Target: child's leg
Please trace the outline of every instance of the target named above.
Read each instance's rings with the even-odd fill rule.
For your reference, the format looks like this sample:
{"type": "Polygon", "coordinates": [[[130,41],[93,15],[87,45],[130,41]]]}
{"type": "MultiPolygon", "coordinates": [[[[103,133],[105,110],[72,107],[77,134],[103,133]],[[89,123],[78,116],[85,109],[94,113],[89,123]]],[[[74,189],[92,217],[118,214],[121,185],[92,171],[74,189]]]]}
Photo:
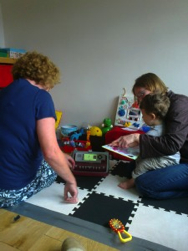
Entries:
{"type": "Polygon", "coordinates": [[[123,189],[127,189],[131,188],[135,186],[135,180],[132,178],[130,179],[120,183],[118,186],[123,189]]]}

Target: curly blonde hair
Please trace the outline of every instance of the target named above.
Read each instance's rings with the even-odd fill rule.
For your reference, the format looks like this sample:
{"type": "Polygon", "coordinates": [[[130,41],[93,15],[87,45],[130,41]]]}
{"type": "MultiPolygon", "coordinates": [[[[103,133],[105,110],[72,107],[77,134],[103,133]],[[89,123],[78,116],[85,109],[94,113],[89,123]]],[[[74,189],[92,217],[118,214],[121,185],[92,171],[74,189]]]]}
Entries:
{"type": "Polygon", "coordinates": [[[42,55],[42,54],[35,51],[31,52],[26,53],[21,57],[17,60],[12,69],[12,73],[14,80],[21,78],[32,80],[33,80],[38,84],[42,85],[43,86],[47,89],[49,89],[53,88],[56,84],[60,83],[60,72],[58,68],[54,63],[50,61],[50,59],[46,56],[42,55]]]}

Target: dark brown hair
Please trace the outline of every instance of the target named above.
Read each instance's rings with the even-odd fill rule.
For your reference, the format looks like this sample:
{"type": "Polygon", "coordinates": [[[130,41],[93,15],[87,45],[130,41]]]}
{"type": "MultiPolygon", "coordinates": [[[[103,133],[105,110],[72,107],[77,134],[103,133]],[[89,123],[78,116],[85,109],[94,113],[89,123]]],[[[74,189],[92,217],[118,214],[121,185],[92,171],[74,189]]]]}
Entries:
{"type": "Polygon", "coordinates": [[[159,119],[163,119],[166,115],[170,106],[170,101],[168,97],[164,94],[160,93],[156,94],[151,94],[153,93],[146,95],[142,100],[140,104],[140,109],[144,109],[147,114],[154,113],[159,119]]]}

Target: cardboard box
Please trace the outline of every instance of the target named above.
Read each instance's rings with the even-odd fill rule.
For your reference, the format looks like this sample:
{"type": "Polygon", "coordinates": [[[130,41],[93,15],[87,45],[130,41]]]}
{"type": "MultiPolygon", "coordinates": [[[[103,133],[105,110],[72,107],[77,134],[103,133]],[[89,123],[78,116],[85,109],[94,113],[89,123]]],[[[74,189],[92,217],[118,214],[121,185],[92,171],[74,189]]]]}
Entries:
{"type": "Polygon", "coordinates": [[[18,58],[27,52],[23,49],[7,48],[0,48],[0,57],[16,58],[18,58]]]}

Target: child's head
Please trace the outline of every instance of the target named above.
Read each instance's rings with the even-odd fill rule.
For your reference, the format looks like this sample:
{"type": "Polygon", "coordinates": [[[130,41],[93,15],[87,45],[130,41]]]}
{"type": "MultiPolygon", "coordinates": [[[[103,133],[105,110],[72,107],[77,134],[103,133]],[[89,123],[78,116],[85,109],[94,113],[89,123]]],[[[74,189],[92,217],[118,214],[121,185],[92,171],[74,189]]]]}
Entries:
{"type": "Polygon", "coordinates": [[[161,123],[168,111],[170,105],[170,101],[168,97],[164,94],[152,94],[150,93],[144,97],[140,104],[140,108],[142,112],[143,116],[143,119],[145,123],[151,126],[154,125],[161,123]]]}

